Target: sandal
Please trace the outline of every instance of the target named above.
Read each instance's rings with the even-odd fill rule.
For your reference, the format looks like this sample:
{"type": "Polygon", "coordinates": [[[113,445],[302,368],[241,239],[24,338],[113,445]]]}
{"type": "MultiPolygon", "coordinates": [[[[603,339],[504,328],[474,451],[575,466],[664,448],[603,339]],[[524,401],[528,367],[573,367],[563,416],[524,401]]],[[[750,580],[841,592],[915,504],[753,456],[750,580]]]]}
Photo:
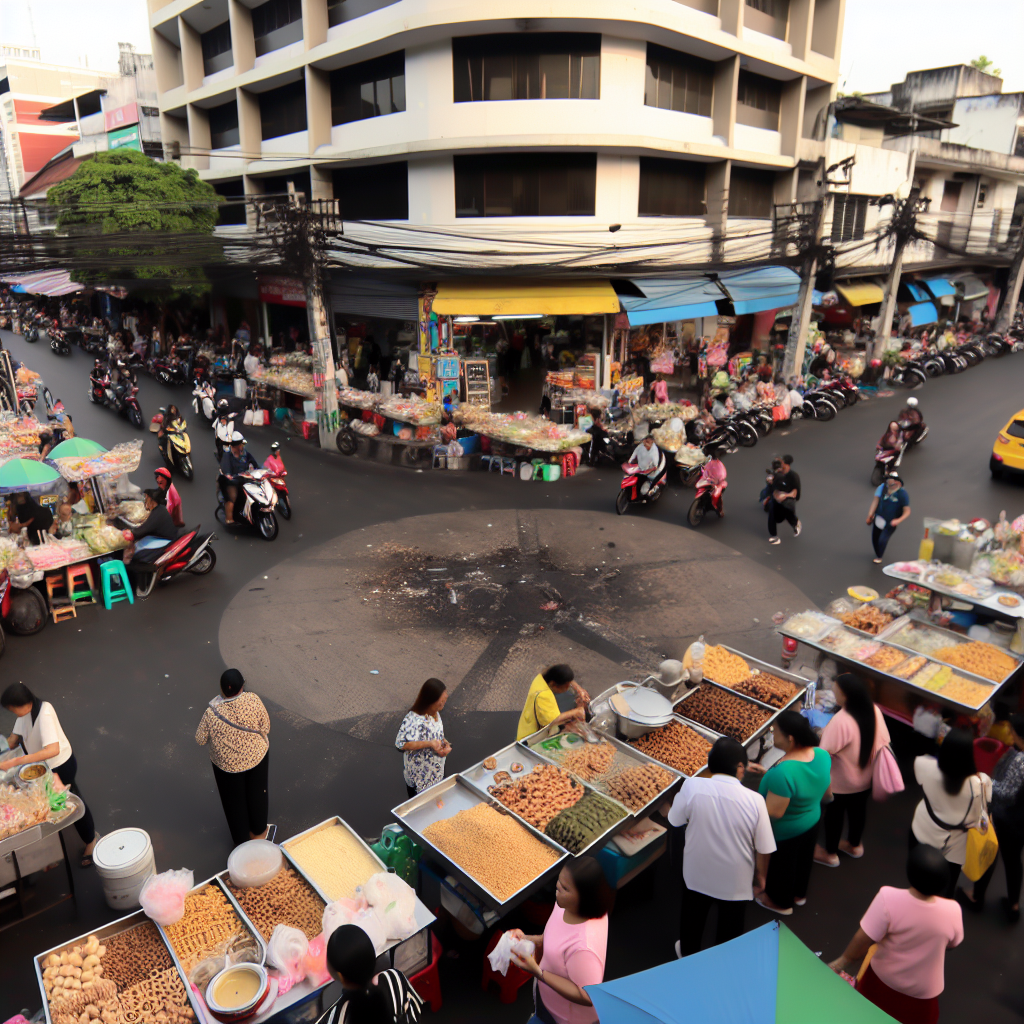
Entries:
{"type": "Polygon", "coordinates": [[[91,854],[83,854],[80,865],[84,869],[92,867],[94,863],[93,858],[91,854]]]}

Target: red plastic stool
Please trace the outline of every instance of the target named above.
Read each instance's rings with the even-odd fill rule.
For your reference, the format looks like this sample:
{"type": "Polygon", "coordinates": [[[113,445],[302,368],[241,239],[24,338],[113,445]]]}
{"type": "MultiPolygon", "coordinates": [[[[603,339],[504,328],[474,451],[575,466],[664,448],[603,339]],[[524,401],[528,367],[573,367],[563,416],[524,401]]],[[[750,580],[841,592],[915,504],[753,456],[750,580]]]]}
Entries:
{"type": "Polygon", "coordinates": [[[97,600],[96,595],[97,591],[90,565],[85,562],[67,567],[66,574],[68,595],[73,604],[95,604],[97,600]]]}
{"type": "Polygon", "coordinates": [[[991,775],[996,764],[1008,748],[1004,743],[997,739],[989,737],[976,738],[973,742],[975,761],[978,771],[991,775]]]}
{"type": "Polygon", "coordinates": [[[499,1000],[505,1004],[510,1004],[516,1001],[518,989],[531,980],[531,975],[519,968],[513,962],[509,964],[507,974],[503,976],[491,968],[488,955],[496,946],[503,932],[499,930],[494,933],[486,949],[483,961],[483,968],[481,988],[486,991],[491,981],[497,983],[499,990],[499,1000]]]}
{"type": "Polygon", "coordinates": [[[421,998],[430,1005],[431,1010],[436,1013],[442,1009],[442,996],[440,984],[438,966],[443,949],[436,935],[431,932],[431,963],[409,979],[411,985],[421,998]]]}

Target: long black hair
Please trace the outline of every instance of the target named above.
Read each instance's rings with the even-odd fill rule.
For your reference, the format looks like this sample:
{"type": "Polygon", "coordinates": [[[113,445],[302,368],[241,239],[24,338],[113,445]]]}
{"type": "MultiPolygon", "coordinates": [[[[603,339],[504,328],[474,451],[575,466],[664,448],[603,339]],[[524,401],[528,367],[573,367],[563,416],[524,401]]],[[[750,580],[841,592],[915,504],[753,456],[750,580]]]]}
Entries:
{"type": "Polygon", "coordinates": [[[977,773],[972,734],[964,729],[954,728],[948,733],[940,746],[937,761],[943,776],[943,785],[949,795],[959,795],[966,779],[977,773]]]}
{"type": "Polygon", "coordinates": [[[25,684],[19,682],[8,685],[0,696],[0,706],[9,709],[16,707],[21,707],[27,704],[31,704],[30,722],[34,725],[43,701],[35,695],[25,684]]]}
{"type": "Polygon", "coordinates": [[[425,715],[430,707],[436,704],[446,690],[446,686],[441,680],[432,677],[424,682],[411,709],[412,712],[421,715],[425,715]]]}
{"type": "Polygon", "coordinates": [[[860,678],[848,673],[838,675],[835,681],[842,691],[846,699],[844,710],[856,721],[860,736],[860,748],[858,761],[860,768],[866,768],[870,761],[876,734],[876,716],[874,704],[867,686],[860,678]]]}
{"type": "Polygon", "coordinates": [[[804,747],[819,747],[819,738],[807,719],[795,711],[782,711],[775,720],[775,724],[783,734],[792,739],[797,746],[804,747]]]}
{"type": "Polygon", "coordinates": [[[391,1019],[388,1015],[391,1011],[386,994],[373,984],[377,956],[372,942],[364,930],[355,925],[348,924],[340,926],[332,932],[327,944],[326,955],[327,964],[333,973],[355,987],[350,992],[346,1020],[354,1024],[374,1024],[391,1019]]]}

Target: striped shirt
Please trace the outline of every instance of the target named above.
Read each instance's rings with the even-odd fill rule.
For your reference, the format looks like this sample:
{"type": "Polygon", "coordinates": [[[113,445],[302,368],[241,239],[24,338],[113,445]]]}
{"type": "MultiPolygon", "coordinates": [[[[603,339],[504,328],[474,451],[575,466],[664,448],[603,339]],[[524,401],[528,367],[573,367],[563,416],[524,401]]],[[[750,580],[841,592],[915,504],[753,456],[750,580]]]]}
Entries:
{"type": "MultiPolygon", "coordinates": [[[[389,1024],[417,1024],[421,1018],[423,1001],[413,988],[404,974],[396,969],[389,969],[377,975],[374,981],[375,986],[387,995],[391,1017],[387,1019],[389,1024]]],[[[349,1019],[348,1013],[349,1005],[347,995],[335,1004],[319,1018],[316,1024],[345,1024],[349,1019]]]]}

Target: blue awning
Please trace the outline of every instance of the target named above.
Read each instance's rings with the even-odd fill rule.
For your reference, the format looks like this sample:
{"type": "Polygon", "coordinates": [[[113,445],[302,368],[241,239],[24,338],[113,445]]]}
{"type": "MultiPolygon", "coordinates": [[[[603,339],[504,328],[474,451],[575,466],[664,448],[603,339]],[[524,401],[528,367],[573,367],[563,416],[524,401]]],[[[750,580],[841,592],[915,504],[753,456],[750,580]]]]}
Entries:
{"type": "Polygon", "coordinates": [[[930,279],[925,279],[925,283],[932,295],[936,298],[940,298],[944,296],[955,296],[956,292],[956,288],[949,280],[940,278],[934,278],[930,279]]]}
{"type": "Polygon", "coordinates": [[[912,327],[918,327],[930,324],[936,322],[938,318],[936,307],[932,302],[924,302],[910,306],[908,310],[911,317],[912,327]]]}
{"type": "Polygon", "coordinates": [[[726,299],[722,289],[706,276],[687,278],[650,278],[630,279],[630,283],[643,293],[643,297],[632,295],[620,294],[619,298],[626,311],[630,326],[636,326],[708,316],[715,316],[719,312],[715,301],[726,299]]]}
{"type": "Polygon", "coordinates": [[[903,283],[917,302],[925,302],[929,301],[931,297],[927,289],[921,284],[911,281],[904,281],[903,283]]]}
{"type": "Polygon", "coordinates": [[[719,275],[719,281],[731,298],[736,315],[760,312],[795,305],[799,298],[800,276],[789,267],[764,267],[753,270],[725,272],[719,275]]]}

